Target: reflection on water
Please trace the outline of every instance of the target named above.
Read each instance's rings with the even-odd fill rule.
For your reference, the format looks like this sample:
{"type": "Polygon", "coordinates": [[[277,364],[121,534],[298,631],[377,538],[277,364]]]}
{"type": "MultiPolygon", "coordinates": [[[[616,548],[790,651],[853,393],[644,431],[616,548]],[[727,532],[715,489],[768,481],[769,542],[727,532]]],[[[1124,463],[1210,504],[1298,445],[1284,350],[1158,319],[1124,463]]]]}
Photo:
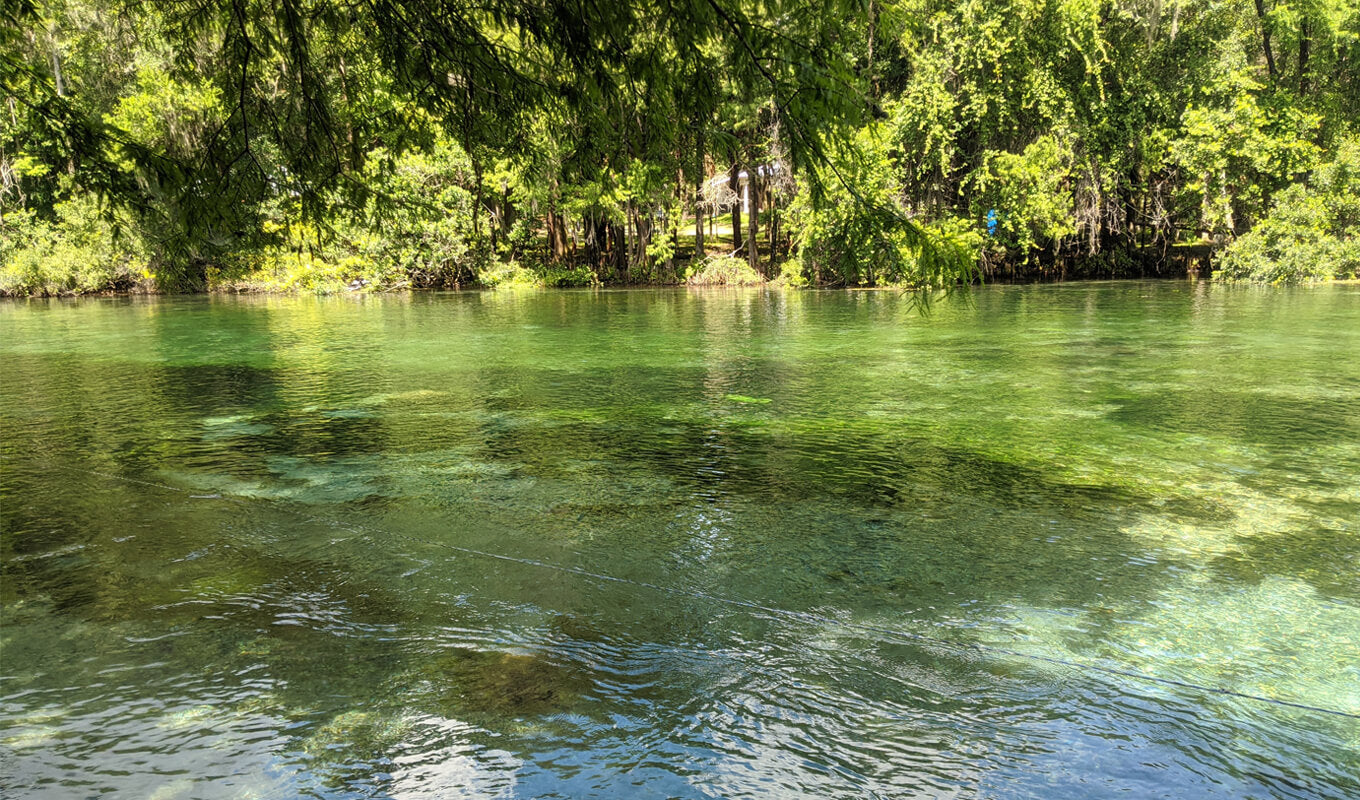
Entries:
{"type": "Polygon", "coordinates": [[[1275,292],[1177,284],[1121,283],[987,288],[922,318],[894,294],[636,291],[339,298],[193,298],[10,303],[2,306],[0,734],[0,787],[6,797],[1034,797],[1352,797],[1360,794],[1360,726],[1356,719],[1055,664],[1053,658],[1360,715],[1360,293],[1354,286],[1275,292]]]}

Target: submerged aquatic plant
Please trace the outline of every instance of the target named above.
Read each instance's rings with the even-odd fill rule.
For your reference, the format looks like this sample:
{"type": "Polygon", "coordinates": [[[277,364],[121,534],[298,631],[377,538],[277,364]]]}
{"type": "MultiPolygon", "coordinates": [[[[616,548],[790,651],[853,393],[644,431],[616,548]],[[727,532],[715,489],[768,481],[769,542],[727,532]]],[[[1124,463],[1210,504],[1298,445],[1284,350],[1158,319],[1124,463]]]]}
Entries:
{"type": "Polygon", "coordinates": [[[557,663],[541,653],[523,653],[454,648],[421,665],[412,677],[419,683],[418,694],[431,700],[436,708],[448,716],[459,718],[470,714],[517,717],[542,715],[567,709],[579,701],[588,684],[584,676],[575,670],[557,663]]]}

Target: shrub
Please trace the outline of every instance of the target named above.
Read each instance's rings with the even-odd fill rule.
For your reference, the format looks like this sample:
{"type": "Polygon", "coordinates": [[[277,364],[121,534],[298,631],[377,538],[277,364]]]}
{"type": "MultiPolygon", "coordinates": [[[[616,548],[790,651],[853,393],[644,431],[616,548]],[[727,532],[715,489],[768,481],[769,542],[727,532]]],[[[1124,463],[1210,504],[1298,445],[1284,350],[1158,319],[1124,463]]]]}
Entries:
{"type": "Polygon", "coordinates": [[[32,211],[22,210],[6,213],[0,240],[0,295],[61,295],[109,291],[124,291],[151,284],[152,276],[140,242],[120,230],[101,210],[93,197],[83,196],[55,205],[56,220],[40,221],[32,211]]]}
{"type": "Polygon", "coordinates": [[[752,269],[745,260],[727,256],[709,256],[692,267],[686,282],[694,286],[752,286],[765,284],[765,280],[759,273],[752,269]]]}
{"type": "Polygon", "coordinates": [[[1215,276],[1227,280],[1288,283],[1360,277],[1360,137],[1342,141],[1335,159],[1314,170],[1307,184],[1295,184],[1277,195],[1270,213],[1249,232],[1235,241],[1220,256],[1215,276]]]}

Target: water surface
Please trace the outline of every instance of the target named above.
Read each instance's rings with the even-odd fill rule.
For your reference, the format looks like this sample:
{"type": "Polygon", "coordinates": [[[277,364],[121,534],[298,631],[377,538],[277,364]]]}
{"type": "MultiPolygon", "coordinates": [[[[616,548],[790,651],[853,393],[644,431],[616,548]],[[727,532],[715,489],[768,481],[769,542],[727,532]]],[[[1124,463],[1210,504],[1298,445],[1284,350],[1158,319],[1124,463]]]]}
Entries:
{"type": "Polygon", "coordinates": [[[922,317],[895,293],[696,291],[545,292],[319,298],[215,297],[33,301],[0,305],[1,512],[0,793],[12,798],[573,797],[1343,798],[1360,796],[1360,428],[1360,286],[1270,291],[1174,282],[985,288],[922,317]]]}

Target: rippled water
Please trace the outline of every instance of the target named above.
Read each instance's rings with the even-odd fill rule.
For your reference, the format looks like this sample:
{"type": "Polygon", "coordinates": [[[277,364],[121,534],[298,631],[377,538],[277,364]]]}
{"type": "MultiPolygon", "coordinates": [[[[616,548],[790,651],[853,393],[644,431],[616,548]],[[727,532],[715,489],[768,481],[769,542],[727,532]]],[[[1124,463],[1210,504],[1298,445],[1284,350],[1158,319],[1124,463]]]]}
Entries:
{"type": "Polygon", "coordinates": [[[638,291],[299,298],[114,299],[0,304],[3,614],[0,642],[0,793],[9,798],[566,797],[1352,798],[1360,795],[1360,286],[1258,291],[1171,282],[984,288],[923,318],[895,294],[638,291]],[[1165,682],[1169,680],[1317,707],[1331,714],[1165,682]]]}

